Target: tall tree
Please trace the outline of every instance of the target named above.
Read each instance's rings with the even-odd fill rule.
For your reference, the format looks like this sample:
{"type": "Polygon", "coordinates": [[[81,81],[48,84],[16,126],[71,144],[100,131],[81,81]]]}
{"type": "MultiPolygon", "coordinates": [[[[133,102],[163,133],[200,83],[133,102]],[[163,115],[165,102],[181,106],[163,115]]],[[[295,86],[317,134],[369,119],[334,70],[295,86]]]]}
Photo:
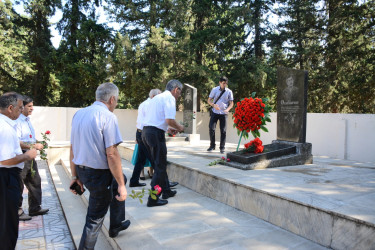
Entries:
{"type": "Polygon", "coordinates": [[[323,97],[324,101],[323,110],[327,112],[356,112],[358,113],[375,111],[374,98],[374,90],[375,82],[374,75],[375,71],[374,66],[374,23],[375,10],[373,1],[364,1],[360,2],[353,0],[339,1],[325,0],[326,12],[326,50],[324,63],[326,70],[325,78],[326,86],[323,97]]]}
{"type": "Polygon", "coordinates": [[[13,10],[12,3],[8,0],[0,1],[0,94],[9,91],[15,91],[26,94],[30,85],[28,81],[34,77],[35,73],[34,66],[30,60],[28,52],[29,50],[27,45],[30,38],[27,28],[21,25],[19,21],[20,16],[13,10]]]}
{"type": "Polygon", "coordinates": [[[50,25],[48,19],[55,14],[55,9],[61,5],[60,0],[32,0],[28,1],[25,1],[26,11],[30,16],[27,22],[31,37],[29,47],[29,55],[31,60],[34,64],[34,68],[36,72],[35,76],[31,80],[30,85],[30,95],[34,97],[36,105],[53,105],[58,103],[59,95],[59,83],[54,74],[54,66],[55,50],[51,42],[50,25]]]}
{"type": "Polygon", "coordinates": [[[83,106],[88,105],[94,101],[93,97],[97,86],[107,78],[107,57],[112,41],[111,31],[106,25],[97,23],[97,18],[95,14],[95,8],[99,6],[99,1],[92,2],[89,0],[82,1],[78,0],[68,0],[63,9],[63,17],[58,24],[59,31],[62,33],[63,39],[58,50],[58,56],[59,60],[57,64],[59,70],[58,75],[62,89],[60,105],[67,106],[83,106]]]}
{"type": "MultiPolygon", "coordinates": [[[[277,11],[282,21],[278,23],[279,37],[282,41],[283,47],[288,60],[283,62],[280,66],[290,67],[309,71],[309,100],[308,111],[315,110],[321,103],[321,92],[324,87],[322,83],[322,73],[324,69],[322,66],[324,47],[323,48],[324,37],[323,20],[324,10],[319,6],[320,0],[303,0],[299,1],[293,0],[282,0],[277,11]]],[[[277,42],[277,37],[275,37],[273,43],[277,42]]]]}

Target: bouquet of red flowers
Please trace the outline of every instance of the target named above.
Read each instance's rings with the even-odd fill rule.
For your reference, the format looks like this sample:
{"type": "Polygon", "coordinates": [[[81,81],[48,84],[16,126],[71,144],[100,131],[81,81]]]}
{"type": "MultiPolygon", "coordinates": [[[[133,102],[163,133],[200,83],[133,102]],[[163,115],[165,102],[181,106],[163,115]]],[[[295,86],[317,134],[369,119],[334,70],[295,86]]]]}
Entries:
{"type": "Polygon", "coordinates": [[[239,103],[238,101],[233,115],[234,121],[234,127],[237,128],[237,132],[240,137],[237,149],[238,150],[242,136],[246,139],[248,138],[248,133],[252,132],[251,133],[255,138],[260,137],[260,129],[264,131],[264,132],[268,132],[268,130],[265,126],[267,122],[271,122],[269,115],[271,108],[268,104],[268,99],[266,98],[261,99],[256,97],[256,92],[253,92],[251,98],[244,98],[239,103]]]}
{"type": "Polygon", "coordinates": [[[262,141],[258,138],[256,138],[243,146],[245,146],[245,151],[253,152],[255,153],[259,153],[263,152],[264,148],[263,144],[262,146],[262,141]]]}

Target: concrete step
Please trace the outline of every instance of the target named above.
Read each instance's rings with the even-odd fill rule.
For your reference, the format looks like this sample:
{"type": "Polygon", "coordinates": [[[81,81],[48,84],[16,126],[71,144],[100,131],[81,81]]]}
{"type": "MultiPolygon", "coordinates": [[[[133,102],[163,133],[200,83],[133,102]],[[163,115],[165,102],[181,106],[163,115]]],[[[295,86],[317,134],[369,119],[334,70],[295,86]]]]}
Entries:
{"type": "MultiPolygon", "coordinates": [[[[126,202],[126,218],[132,222],[131,226],[117,237],[113,239],[118,249],[204,249],[318,249],[325,249],[324,247],[259,219],[251,215],[202,195],[179,184],[176,189],[178,193],[175,197],[168,199],[169,205],[150,208],[146,206],[147,196],[142,198],[142,203],[129,197],[126,202]]],[[[129,179],[133,171],[132,163],[122,159],[123,172],[129,179]]],[[[139,193],[143,188],[127,188],[129,194],[133,190],[139,193]]],[[[62,161],[64,167],[69,173],[69,161],[62,161]]],[[[148,178],[145,182],[149,185],[151,180],[148,178]]]]}
{"type": "MultiPolygon", "coordinates": [[[[210,162],[224,156],[217,151],[207,153],[208,142],[202,140],[200,145],[168,146],[168,173],[171,180],[180,182],[177,196],[169,199],[170,203],[166,206],[155,208],[147,208],[145,204],[147,200],[143,197],[143,205],[136,200],[127,199],[126,208],[126,217],[132,221],[131,227],[115,239],[117,246],[125,249],[187,249],[190,245],[200,249],[225,249],[229,248],[242,249],[320,249],[324,246],[335,249],[375,249],[375,202],[375,166],[366,164],[314,157],[314,164],[272,169],[245,171],[221,165],[208,166],[210,162]],[[198,247],[200,243],[204,247],[198,247]],[[295,245],[290,244],[297,241],[295,245]],[[272,226],[268,222],[277,226],[272,226]]],[[[119,150],[124,159],[130,160],[134,149],[134,143],[127,142],[120,145],[119,150]]],[[[123,160],[123,172],[130,178],[133,167],[129,162],[123,160]]],[[[227,144],[227,151],[235,151],[236,145],[227,144]]],[[[128,194],[133,190],[141,191],[140,188],[128,188],[128,194]]]]}
{"type": "MultiPolygon", "coordinates": [[[[317,164],[279,168],[275,169],[246,171],[227,167],[222,165],[208,166],[214,156],[217,161],[221,154],[212,154],[205,151],[206,146],[194,146],[181,148],[168,147],[168,172],[169,178],[194,191],[252,215],[305,238],[327,247],[335,249],[375,249],[375,211],[374,207],[375,189],[375,165],[369,168],[346,169],[335,165],[317,164]],[[360,206],[352,199],[357,196],[362,197],[360,206]],[[360,179],[353,182],[353,172],[360,179]],[[349,204],[344,203],[347,199],[349,204]],[[337,179],[338,175],[342,179],[337,179]]],[[[129,159],[132,149],[124,144],[123,155],[124,159],[129,159]]]]}
{"type": "MultiPolygon", "coordinates": [[[[87,210],[87,199],[73,194],[69,190],[69,186],[71,179],[69,174],[68,178],[66,167],[60,164],[55,165],[50,165],[49,167],[52,177],[55,188],[68,225],[70,231],[76,248],[80,245],[79,244],[85,222],[85,217],[87,210]]],[[[116,249],[118,248],[114,241],[105,234],[105,227],[99,234],[97,243],[95,249],[101,250],[116,249]],[[112,241],[111,243],[108,241],[112,241]]]]}

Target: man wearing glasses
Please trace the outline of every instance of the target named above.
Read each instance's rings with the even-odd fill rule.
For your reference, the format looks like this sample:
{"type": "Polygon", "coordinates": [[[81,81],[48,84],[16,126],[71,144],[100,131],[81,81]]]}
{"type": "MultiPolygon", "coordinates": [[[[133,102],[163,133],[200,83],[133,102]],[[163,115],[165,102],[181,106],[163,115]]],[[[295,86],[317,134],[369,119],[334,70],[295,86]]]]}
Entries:
{"type": "Polygon", "coordinates": [[[218,119],[220,122],[220,130],[221,134],[220,139],[220,151],[223,155],[225,152],[226,130],[228,113],[233,106],[233,94],[231,90],[227,87],[228,83],[228,77],[222,76],[219,80],[219,85],[211,90],[208,100],[208,104],[212,107],[212,110],[209,125],[210,147],[206,150],[210,152],[214,150],[216,146],[215,141],[215,131],[218,119]]]}

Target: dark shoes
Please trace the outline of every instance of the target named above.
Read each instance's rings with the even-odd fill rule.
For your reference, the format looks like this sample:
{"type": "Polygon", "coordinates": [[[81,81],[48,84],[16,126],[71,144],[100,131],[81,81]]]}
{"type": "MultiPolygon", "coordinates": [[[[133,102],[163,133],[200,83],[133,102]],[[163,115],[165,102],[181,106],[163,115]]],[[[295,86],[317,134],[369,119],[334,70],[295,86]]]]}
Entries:
{"type": "Polygon", "coordinates": [[[147,178],[143,177],[140,177],[140,180],[145,180],[147,178]]]}
{"type": "Polygon", "coordinates": [[[22,214],[19,215],[19,220],[22,221],[27,221],[32,219],[32,217],[26,214],[22,211],[22,214]]]}
{"type": "Polygon", "coordinates": [[[49,209],[40,209],[40,210],[32,212],[29,212],[29,215],[32,216],[44,215],[44,214],[48,213],[49,209]]]}
{"type": "Polygon", "coordinates": [[[167,204],[169,202],[166,200],[159,199],[157,196],[157,200],[155,200],[150,197],[148,197],[147,207],[162,206],[167,204]]]}
{"type": "Polygon", "coordinates": [[[140,182],[134,184],[130,183],[129,186],[130,187],[139,187],[146,186],[146,183],[138,183],[140,182]]]}
{"type": "Polygon", "coordinates": [[[119,226],[115,228],[109,229],[109,236],[112,238],[116,237],[119,233],[121,231],[125,230],[130,226],[131,222],[128,220],[124,221],[123,221],[120,226],[119,226]]]}
{"type": "Polygon", "coordinates": [[[220,153],[223,154],[225,153],[225,149],[220,149],[220,153]]]}
{"type": "Polygon", "coordinates": [[[147,170],[147,172],[151,180],[153,177],[153,175],[151,175],[149,170],[147,170]]]}
{"type": "Polygon", "coordinates": [[[169,182],[169,186],[171,187],[174,187],[178,185],[180,183],[176,182],[169,182]]]}
{"type": "Polygon", "coordinates": [[[210,147],[206,150],[209,152],[213,151],[214,149],[215,151],[215,147],[210,147]]]}
{"type": "Polygon", "coordinates": [[[163,199],[167,199],[176,195],[177,191],[167,190],[169,191],[163,191],[162,196],[163,199]]]}

